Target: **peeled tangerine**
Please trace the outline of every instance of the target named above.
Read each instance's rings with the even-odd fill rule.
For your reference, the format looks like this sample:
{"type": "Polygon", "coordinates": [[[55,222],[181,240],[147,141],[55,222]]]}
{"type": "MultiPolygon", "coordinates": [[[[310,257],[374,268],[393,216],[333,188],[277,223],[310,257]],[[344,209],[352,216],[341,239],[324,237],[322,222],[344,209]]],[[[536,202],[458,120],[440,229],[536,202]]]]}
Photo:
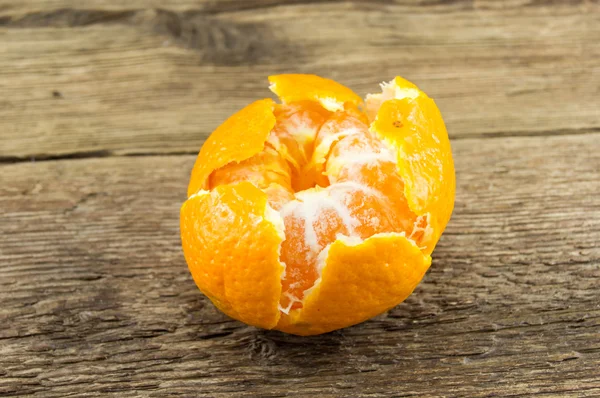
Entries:
{"type": "Polygon", "coordinates": [[[202,147],[193,169],[187,199],[181,209],[181,234],[184,253],[192,275],[199,288],[224,313],[250,325],[301,335],[319,334],[362,322],[395,306],[407,298],[423,277],[431,263],[431,254],[451,216],[455,192],[455,175],[448,136],[440,113],[433,100],[411,83],[399,77],[381,85],[382,93],[367,95],[365,102],[350,89],[331,80],[312,75],[287,74],[269,77],[270,89],[281,99],[281,104],[265,99],[254,102],[232,116],[213,132],[202,147]]]}

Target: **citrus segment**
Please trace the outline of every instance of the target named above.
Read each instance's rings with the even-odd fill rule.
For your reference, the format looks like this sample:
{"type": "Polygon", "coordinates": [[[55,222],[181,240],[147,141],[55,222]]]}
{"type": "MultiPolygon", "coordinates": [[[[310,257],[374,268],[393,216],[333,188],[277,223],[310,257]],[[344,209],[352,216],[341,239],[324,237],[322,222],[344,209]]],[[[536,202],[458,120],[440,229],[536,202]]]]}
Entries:
{"type": "Polygon", "coordinates": [[[291,309],[301,308],[306,291],[314,285],[318,277],[318,269],[317,262],[319,254],[340,235],[364,238],[380,232],[390,232],[398,230],[398,222],[388,201],[377,192],[359,184],[347,183],[338,183],[322,189],[317,188],[305,191],[296,195],[297,199],[286,204],[281,211],[284,221],[286,238],[281,247],[281,259],[286,265],[286,275],[282,282],[282,292],[281,307],[287,312],[291,309]]]}
{"type": "Polygon", "coordinates": [[[344,111],[339,111],[332,114],[328,120],[322,125],[315,138],[313,155],[307,167],[307,171],[314,179],[317,185],[326,186],[330,183],[325,173],[325,164],[335,143],[347,136],[358,134],[365,134],[368,130],[368,125],[362,120],[356,117],[353,113],[349,113],[344,111]]]}
{"type": "Polygon", "coordinates": [[[431,258],[421,252],[417,246],[401,234],[378,234],[356,244],[338,239],[331,245],[325,255],[320,282],[308,293],[301,310],[282,315],[277,328],[283,331],[303,335],[319,334],[362,322],[391,308],[408,297],[423,277],[431,262],[431,258]]]}
{"type": "Polygon", "coordinates": [[[302,101],[280,105],[276,108],[275,114],[277,122],[267,141],[291,164],[291,180],[294,190],[298,191],[307,189],[314,185],[314,178],[307,170],[308,161],[312,156],[315,138],[321,127],[330,116],[330,112],[324,109],[318,102],[310,101],[302,101]]]}

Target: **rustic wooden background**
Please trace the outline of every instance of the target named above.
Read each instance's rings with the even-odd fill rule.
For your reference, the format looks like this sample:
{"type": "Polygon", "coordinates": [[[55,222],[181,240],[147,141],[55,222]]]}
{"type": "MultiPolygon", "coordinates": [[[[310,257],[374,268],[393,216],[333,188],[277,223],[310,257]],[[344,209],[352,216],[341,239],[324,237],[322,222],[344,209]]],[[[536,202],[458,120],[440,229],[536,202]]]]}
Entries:
{"type": "Polygon", "coordinates": [[[465,396],[600,397],[600,5],[599,1],[499,0],[258,1],[254,0],[0,0],[0,396],[246,396],[465,396]],[[284,72],[310,72],[337,79],[364,94],[398,73],[414,81],[436,99],[446,119],[454,151],[458,182],[455,214],[434,255],[433,267],[411,298],[388,313],[363,324],[321,336],[304,338],[247,327],[220,314],[192,283],[180,249],[178,213],[194,158],[205,137],[228,115],[256,98],[268,96],[266,76],[284,72]]]}

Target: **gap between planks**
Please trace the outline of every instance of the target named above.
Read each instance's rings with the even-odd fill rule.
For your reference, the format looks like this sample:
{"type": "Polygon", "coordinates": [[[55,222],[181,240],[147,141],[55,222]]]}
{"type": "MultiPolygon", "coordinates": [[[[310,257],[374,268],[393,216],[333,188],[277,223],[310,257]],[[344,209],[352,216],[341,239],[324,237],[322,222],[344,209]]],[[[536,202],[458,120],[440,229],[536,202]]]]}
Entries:
{"type": "MultiPolygon", "coordinates": [[[[122,152],[105,150],[76,152],[61,154],[41,154],[26,156],[0,156],[0,165],[5,164],[56,161],[74,159],[88,159],[114,157],[136,157],[167,156],[198,155],[201,145],[197,150],[164,152],[122,152]]],[[[460,135],[452,137],[451,142],[467,140],[479,140],[483,139],[488,140],[496,139],[515,138],[546,137],[587,135],[600,134],[600,127],[589,129],[577,129],[565,130],[524,132],[520,133],[502,132],[489,133],[478,135],[474,134],[468,135],[460,135]]]]}

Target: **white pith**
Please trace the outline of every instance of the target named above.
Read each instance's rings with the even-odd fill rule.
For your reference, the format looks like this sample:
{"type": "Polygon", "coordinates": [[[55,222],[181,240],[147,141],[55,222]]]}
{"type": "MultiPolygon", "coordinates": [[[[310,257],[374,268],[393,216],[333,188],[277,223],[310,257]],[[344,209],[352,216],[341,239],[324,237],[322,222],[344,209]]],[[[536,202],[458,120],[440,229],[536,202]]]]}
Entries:
{"type": "Polygon", "coordinates": [[[193,194],[188,197],[188,200],[193,199],[191,198],[199,197],[203,196],[208,195],[212,192],[209,190],[200,189],[200,190],[193,194]]]}
{"type": "Polygon", "coordinates": [[[334,112],[339,111],[344,109],[344,104],[334,98],[330,97],[327,97],[323,98],[319,98],[319,102],[321,103],[323,107],[329,111],[334,112]]]}
{"type": "MultiPolygon", "coordinates": [[[[278,254],[279,262],[282,268],[280,280],[283,281],[286,277],[286,263],[281,260],[281,245],[285,239],[285,227],[283,219],[279,211],[274,210],[267,202],[264,213],[264,219],[270,223],[274,228],[279,239],[278,250],[278,254]]],[[[279,311],[287,314],[295,301],[290,300],[290,306],[286,309],[282,308],[278,302],[278,307],[279,311]]]]}
{"type": "Polygon", "coordinates": [[[350,129],[344,130],[336,134],[329,135],[316,147],[314,151],[315,155],[315,163],[319,164],[323,164],[326,160],[326,156],[334,143],[348,136],[360,133],[360,130],[354,128],[350,129]]]}
{"type": "MultiPolygon", "coordinates": [[[[414,238],[416,233],[423,232],[425,239],[433,233],[430,223],[430,214],[419,215],[414,224],[413,230],[408,237],[405,232],[397,232],[379,233],[365,239],[352,234],[348,235],[338,235],[336,240],[320,251],[317,257],[317,265],[318,277],[310,288],[304,291],[302,302],[319,286],[322,280],[322,272],[327,263],[327,258],[331,245],[336,242],[340,242],[348,246],[356,246],[373,237],[398,236],[405,237],[413,246],[418,247],[417,243],[414,238]],[[426,218],[426,227],[422,228],[417,226],[422,218],[426,218]]],[[[368,94],[366,100],[366,110],[371,121],[375,120],[377,112],[383,103],[391,99],[415,98],[420,95],[419,90],[412,88],[399,88],[393,80],[381,84],[382,94],[368,94]],[[368,114],[371,107],[372,113],[368,114]]],[[[399,154],[392,143],[377,134],[387,150],[380,153],[368,153],[342,156],[335,161],[343,164],[343,160],[366,163],[378,160],[384,160],[393,161],[397,168],[399,154]]],[[[345,131],[329,136],[319,147],[329,148],[336,142],[349,135],[359,133],[359,131],[352,132],[345,131]]],[[[352,182],[345,182],[330,185],[329,188],[342,184],[373,193],[374,190],[381,197],[380,192],[364,185],[352,182]]],[[[348,230],[351,231],[351,222],[347,221],[352,219],[349,214],[345,217],[338,211],[344,221],[348,230]]],[[[334,207],[330,198],[328,196],[328,205],[334,207]]],[[[324,156],[320,161],[324,162],[327,160],[324,156]]],[[[317,147],[314,152],[320,151],[317,147]]],[[[305,231],[309,230],[307,224],[305,231]]],[[[314,231],[311,224],[310,229],[314,231]]],[[[377,133],[371,128],[372,132],[377,133]]]]}
{"type": "Polygon", "coordinates": [[[365,101],[367,115],[372,122],[375,118],[380,107],[384,102],[393,99],[402,99],[406,98],[413,99],[421,95],[420,90],[413,88],[404,88],[398,87],[394,80],[387,82],[382,82],[380,85],[382,92],[375,94],[367,94],[365,101]]]}

